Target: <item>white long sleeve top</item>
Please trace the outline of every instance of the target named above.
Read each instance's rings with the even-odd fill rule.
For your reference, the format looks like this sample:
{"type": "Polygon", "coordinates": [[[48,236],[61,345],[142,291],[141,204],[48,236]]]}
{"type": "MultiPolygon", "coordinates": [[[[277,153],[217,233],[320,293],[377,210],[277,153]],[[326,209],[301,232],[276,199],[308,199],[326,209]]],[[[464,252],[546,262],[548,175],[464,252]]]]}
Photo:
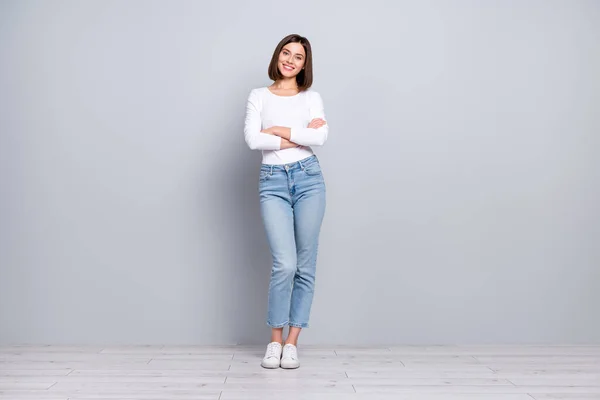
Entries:
{"type": "Polygon", "coordinates": [[[311,146],[322,146],[327,140],[329,128],[328,120],[324,126],[317,129],[307,127],[310,121],[315,118],[321,118],[325,120],[325,116],[322,98],[319,93],[310,89],[292,96],[280,96],[273,93],[266,87],[252,89],[248,97],[247,101],[244,131],[245,140],[250,149],[262,151],[262,164],[286,164],[301,160],[314,154],[311,146]],[[280,149],[281,138],[277,136],[260,132],[265,129],[273,126],[291,127],[291,141],[302,146],[288,149],[280,149]]]}

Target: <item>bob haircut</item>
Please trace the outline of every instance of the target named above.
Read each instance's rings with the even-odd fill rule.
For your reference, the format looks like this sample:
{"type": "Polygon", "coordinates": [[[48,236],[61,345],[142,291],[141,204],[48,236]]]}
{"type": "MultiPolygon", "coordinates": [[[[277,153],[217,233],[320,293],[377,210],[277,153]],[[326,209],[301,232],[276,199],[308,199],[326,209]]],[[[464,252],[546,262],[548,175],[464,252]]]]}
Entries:
{"type": "Polygon", "coordinates": [[[269,78],[275,81],[284,78],[278,68],[278,59],[283,47],[289,43],[300,43],[303,47],[306,55],[304,67],[296,76],[296,81],[300,92],[304,91],[311,87],[313,82],[312,57],[311,45],[307,38],[304,37],[297,34],[290,34],[281,40],[274,51],[268,70],[269,78]]]}

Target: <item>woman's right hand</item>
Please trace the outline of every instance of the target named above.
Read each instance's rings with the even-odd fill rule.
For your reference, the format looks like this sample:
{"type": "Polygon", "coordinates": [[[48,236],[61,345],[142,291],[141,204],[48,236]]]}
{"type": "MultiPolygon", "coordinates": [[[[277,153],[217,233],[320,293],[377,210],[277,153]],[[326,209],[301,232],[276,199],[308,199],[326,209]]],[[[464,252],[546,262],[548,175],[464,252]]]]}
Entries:
{"type": "Polygon", "coordinates": [[[301,147],[301,146],[284,138],[281,138],[281,142],[280,149],[286,149],[290,148],[301,147]]]}
{"type": "Polygon", "coordinates": [[[325,125],[326,123],[326,121],[320,118],[315,118],[308,124],[308,128],[312,128],[317,129],[325,125]]]}

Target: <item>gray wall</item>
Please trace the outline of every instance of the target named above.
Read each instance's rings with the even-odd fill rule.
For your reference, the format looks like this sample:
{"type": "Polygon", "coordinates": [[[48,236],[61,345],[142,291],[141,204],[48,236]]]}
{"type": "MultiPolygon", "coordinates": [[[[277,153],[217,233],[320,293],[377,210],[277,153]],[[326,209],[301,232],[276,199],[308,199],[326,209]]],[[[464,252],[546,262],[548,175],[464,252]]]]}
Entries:
{"type": "Polygon", "coordinates": [[[331,131],[326,146],[318,149],[328,186],[328,208],[323,228],[311,327],[301,334],[303,344],[600,343],[600,75],[600,1],[432,1],[306,2],[285,11],[274,2],[126,1],[5,1],[0,2],[0,236],[0,343],[222,344],[227,343],[266,343],[270,336],[265,320],[270,258],[258,210],[257,183],[260,154],[245,147],[242,130],[246,97],[251,88],[271,84],[265,72],[274,47],[287,33],[298,32],[312,40],[316,74],[314,88],[322,94],[331,131]]]}

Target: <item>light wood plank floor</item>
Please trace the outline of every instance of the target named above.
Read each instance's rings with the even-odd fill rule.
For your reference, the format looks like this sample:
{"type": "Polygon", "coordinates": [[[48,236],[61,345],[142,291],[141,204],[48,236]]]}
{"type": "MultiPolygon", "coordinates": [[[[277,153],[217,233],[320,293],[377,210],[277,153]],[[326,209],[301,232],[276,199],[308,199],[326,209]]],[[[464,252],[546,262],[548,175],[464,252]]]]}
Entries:
{"type": "Polygon", "coordinates": [[[102,347],[50,346],[0,346],[0,399],[23,400],[133,399],[146,400],[260,400],[283,399],[314,400],[490,400],[600,400],[600,346],[464,346],[332,347],[298,346],[301,366],[298,370],[266,370],[259,366],[265,346],[136,346],[102,347]]]}

